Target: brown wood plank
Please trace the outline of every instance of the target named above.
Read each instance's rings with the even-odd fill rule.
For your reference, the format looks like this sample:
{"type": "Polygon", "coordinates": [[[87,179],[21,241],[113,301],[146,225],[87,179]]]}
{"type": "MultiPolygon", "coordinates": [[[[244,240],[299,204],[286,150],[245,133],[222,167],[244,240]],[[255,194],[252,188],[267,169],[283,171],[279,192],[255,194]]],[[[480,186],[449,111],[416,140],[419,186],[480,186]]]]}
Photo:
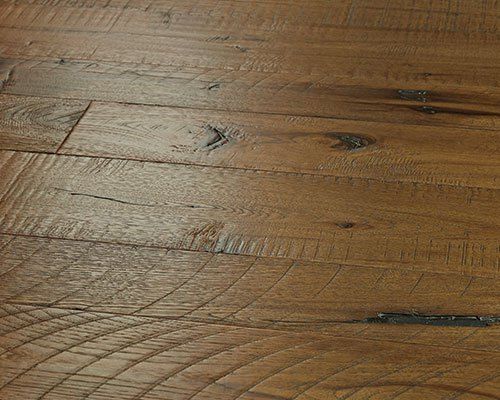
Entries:
{"type": "Polygon", "coordinates": [[[58,57],[66,59],[86,59],[94,61],[142,63],[160,65],[169,65],[242,71],[256,71],[282,73],[309,73],[327,76],[334,74],[351,74],[359,79],[370,77],[374,80],[401,79],[401,75],[418,80],[422,83],[461,82],[461,86],[487,88],[498,83],[498,58],[494,41],[488,41],[484,44],[477,41],[466,42],[454,37],[436,42],[436,36],[431,36],[421,45],[416,35],[417,46],[410,40],[395,44],[395,33],[359,30],[352,31],[343,29],[327,34],[336,39],[332,41],[300,42],[290,43],[290,38],[286,36],[281,39],[267,38],[256,38],[250,35],[238,36],[214,32],[202,32],[190,35],[156,36],[121,33],[92,32],[67,30],[61,31],[0,27],[4,56],[11,58],[27,58],[58,57]],[[463,48],[463,56],[456,55],[456,48],[459,44],[463,48]]]}
{"type": "Polygon", "coordinates": [[[9,302],[93,311],[197,320],[260,327],[322,331],[330,329],[336,322],[361,320],[376,316],[380,313],[417,313],[423,315],[455,315],[488,316],[500,315],[500,287],[498,279],[405,270],[401,268],[377,268],[295,260],[181,251],[110,244],[0,235],[0,302],[9,302]]]}
{"type": "Polygon", "coordinates": [[[461,273],[476,276],[497,277],[499,252],[498,233],[499,229],[498,190],[409,183],[393,183],[365,179],[278,173],[149,163],[133,161],[9,152],[0,152],[0,164],[4,172],[0,180],[0,232],[5,233],[147,245],[182,249],[339,262],[349,265],[396,267],[408,270],[461,273]]]}
{"type": "MultiPolygon", "coordinates": [[[[349,325],[341,336],[307,332],[297,333],[219,325],[210,325],[99,313],[3,305],[1,309],[0,397],[14,400],[75,398],[98,399],[297,399],[367,398],[371,397],[416,399],[457,397],[471,399],[493,399],[498,397],[500,386],[497,367],[500,360],[497,352],[467,350],[467,338],[482,334],[475,328],[446,329],[413,327],[406,331],[406,338],[400,341],[393,340],[394,327],[386,326],[378,339],[371,339],[369,335],[380,327],[358,325],[353,333],[349,325]],[[453,343],[464,341],[458,349],[453,343]],[[440,337],[444,344],[437,342],[435,337],[440,337]]],[[[499,329],[488,329],[490,335],[499,329]]]]}
{"type": "Polygon", "coordinates": [[[88,106],[89,101],[63,100],[20,96],[0,95],[0,149],[55,152],[81,117],[88,106]]]}
{"type": "Polygon", "coordinates": [[[56,7],[66,7],[89,8],[115,8],[119,10],[125,8],[129,0],[77,0],[79,1],[71,0],[3,0],[2,3],[6,5],[17,6],[21,5],[44,6],[50,5],[56,7]]]}
{"type": "Polygon", "coordinates": [[[164,107],[138,106],[110,103],[93,103],[60,151],[61,153],[153,161],[289,172],[305,172],[314,174],[359,177],[398,181],[423,182],[499,188],[498,175],[500,168],[500,145],[497,132],[491,131],[390,123],[378,123],[332,119],[211,111],[164,107]]]}
{"type": "Polygon", "coordinates": [[[150,104],[226,110],[331,117],[372,121],[462,127],[492,130],[498,129],[498,93],[493,89],[471,94],[469,89],[450,89],[449,85],[427,85],[419,89],[429,89],[425,96],[426,102],[400,91],[414,86],[411,76],[397,82],[390,78],[384,82],[378,82],[372,78],[360,79],[353,85],[352,77],[274,73],[159,66],[121,63],[98,63],[86,61],[67,61],[3,60],[0,64],[0,74],[5,77],[1,92],[10,94],[150,104]]]}
{"type": "Polygon", "coordinates": [[[9,4],[4,2],[0,7],[0,26],[18,29],[24,28],[45,29],[49,29],[55,31],[62,29],[74,31],[79,30],[93,32],[108,32],[116,22],[120,15],[115,8],[98,8],[94,7],[90,8],[57,6],[52,4],[43,5],[31,4],[9,4]]]}
{"type": "Polygon", "coordinates": [[[499,0],[0,0],[0,400],[163,400],[500,399],[500,260],[499,145],[500,85],[498,41],[499,0]]]}
{"type": "Polygon", "coordinates": [[[283,1],[256,1],[251,3],[244,1],[175,1],[167,2],[163,0],[155,1],[131,0],[113,30],[125,29],[129,32],[155,33],[159,31],[189,32],[188,28],[199,30],[218,30],[237,34],[242,32],[241,27],[247,27],[256,32],[264,32],[268,34],[310,35],[311,38],[327,40],[332,37],[319,35],[330,33],[333,27],[356,28],[424,33],[429,32],[441,38],[443,33],[449,32],[456,36],[465,33],[465,41],[487,34],[492,38],[497,27],[498,8],[494,0],[485,1],[477,0],[466,2],[439,0],[428,3],[415,2],[410,0],[366,0],[309,1],[306,8],[301,0],[283,1]],[[162,15],[170,17],[167,24],[158,18],[162,15]],[[160,22],[164,25],[161,29],[160,22]]]}
{"type": "Polygon", "coordinates": [[[146,35],[171,36],[183,34],[188,36],[199,33],[223,33],[238,36],[250,31],[255,35],[276,39],[288,35],[291,40],[304,41],[306,33],[309,40],[332,41],[337,27],[354,31],[358,29],[378,31],[404,31],[407,35],[392,34],[394,40],[409,43],[414,38],[428,41],[431,36],[441,39],[438,46],[449,40],[460,40],[465,44],[475,41],[494,41],[498,12],[494,0],[482,1],[456,2],[452,5],[447,0],[435,1],[425,4],[409,4],[408,0],[387,2],[383,0],[357,1],[348,0],[331,2],[308,3],[306,8],[300,0],[294,4],[290,1],[273,2],[218,1],[214,0],[194,1],[131,1],[117,13],[118,1],[105,7],[99,3],[89,4],[59,1],[47,3],[30,1],[4,2],[0,6],[0,26],[58,31],[65,30],[77,30],[99,32],[122,32],[146,35]],[[413,32],[421,34],[410,37],[413,32]]]}

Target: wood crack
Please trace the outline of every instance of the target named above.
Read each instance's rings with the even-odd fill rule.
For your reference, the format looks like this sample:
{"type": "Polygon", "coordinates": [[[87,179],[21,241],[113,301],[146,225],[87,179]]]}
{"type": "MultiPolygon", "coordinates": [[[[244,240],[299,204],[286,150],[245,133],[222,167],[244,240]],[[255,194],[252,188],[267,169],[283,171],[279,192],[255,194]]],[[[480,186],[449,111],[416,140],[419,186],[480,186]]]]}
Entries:
{"type": "Polygon", "coordinates": [[[123,204],[140,206],[147,207],[153,207],[157,206],[155,204],[141,203],[131,202],[123,200],[110,197],[90,194],[84,193],[75,192],[68,190],[60,188],[53,188],[57,190],[66,192],[73,196],[82,196],[87,197],[104,200],[111,201],[123,204]]]}

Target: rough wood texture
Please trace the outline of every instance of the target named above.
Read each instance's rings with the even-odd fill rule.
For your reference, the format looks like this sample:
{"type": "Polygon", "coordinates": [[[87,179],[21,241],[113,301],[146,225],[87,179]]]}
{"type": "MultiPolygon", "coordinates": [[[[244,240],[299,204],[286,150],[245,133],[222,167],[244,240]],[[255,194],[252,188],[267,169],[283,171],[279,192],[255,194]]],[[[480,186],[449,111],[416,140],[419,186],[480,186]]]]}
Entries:
{"type": "MultiPolygon", "coordinates": [[[[436,36],[450,31],[449,39],[462,38],[458,33],[464,33],[472,40],[483,34],[491,34],[491,39],[497,27],[496,23],[497,11],[494,0],[480,0],[466,2],[442,0],[434,0],[428,3],[420,3],[409,0],[365,0],[309,1],[306,8],[301,0],[282,1],[278,0],[262,0],[251,3],[244,1],[218,1],[214,0],[196,1],[161,0],[89,0],[76,2],[72,0],[3,0],[1,7],[2,25],[27,28],[40,28],[56,30],[75,28],[72,24],[80,23],[78,28],[88,30],[122,32],[141,34],[179,33],[194,35],[207,32],[227,31],[241,35],[242,30],[262,33],[269,37],[283,33],[296,34],[298,38],[304,39],[303,34],[307,32],[315,39],[326,40],[319,35],[329,32],[332,27],[359,28],[373,28],[390,31],[401,30],[407,32],[428,32],[436,36]],[[77,16],[85,20],[85,24],[78,20],[77,16]],[[113,27],[109,21],[118,21],[113,27]],[[118,13],[116,8],[122,8],[118,13]]],[[[394,39],[404,40],[407,38],[394,35],[394,39]]]]}
{"type": "Polygon", "coordinates": [[[0,400],[342,400],[471,400],[500,399],[500,200],[498,0],[1,0],[0,11],[0,400]]]}
{"type": "MultiPolygon", "coordinates": [[[[344,75],[313,75],[200,68],[121,63],[99,63],[88,61],[35,61],[9,60],[0,63],[0,71],[5,77],[2,93],[148,104],[153,105],[169,105],[213,109],[345,118],[357,120],[462,127],[490,130],[497,129],[499,111],[497,106],[499,91],[480,89],[480,93],[473,93],[454,84],[454,90],[450,91],[450,85],[429,84],[405,75],[403,79],[372,75],[373,64],[366,64],[365,78],[356,79],[351,75],[352,64],[344,75]],[[428,90],[431,95],[429,102],[422,102],[400,91],[415,90],[428,90]]],[[[399,72],[409,67],[397,66],[399,72]]],[[[462,72],[467,76],[470,67],[462,72]]],[[[388,75],[384,68],[383,75],[388,75]]]]}
{"type": "Polygon", "coordinates": [[[497,190],[481,188],[462,188],[404,183],[394,183],[363,179],[261,172],[246,170],[231,170],[119,160],[6,152],[0,152],[0,164],[6,172],[0,179],[0,232],[61,238],[94,240],[185,249],[339,262],[366,266],[395,266],[407,270],[465,273],[475,276],[494,277],[498,272],[500,214],[497,190]]]}
{"type": "Polygon", "coordinates": [[[0,149],[42,151],[55,152],[81,117],[90,102],[84,101],[48,99],[41,98],[18,96],[0,95],[0,149]]]}
{"type": "Polygon", "coordinates": [[[60,307],[187,319],[241,324],[264,327],[285,326],[290,328],[324,330],[337,321],[355,321],[390,312],[451,315],[500,315],[498,280],[450,274],[426,273],[396,269],[362,267],[284,259],[277,259],[145,248],[97,243],[22,237],[0,236],[9,242],[2,247],[0,256],[3,261],[0,271],[0,300],[26,304],[42,304],[60,307]],[[49,265],[43,260],[51,260],[49,265]]]}
{"type": "MultiPolygon", "coordinates": [[[[313,399],[352,398],[447,398],[496,399],[499,387],[497,367],[500,360],[497,351],[468,350],[466,345],[457,346],[452,343],[457,339],[453,328],[446,331],[434,328],[412,328],[414,336],[398,341],[392,339],[388,326],[375,340],[369,334],[378,327],[340,334],[298,333],[220,325],[212,325],[101,313],[4,305],[0,310],[1,332],[0,397],[12,399],[50,399],[73,398],[84,399],[313,399]],[[451,342],[441,345],[434,340],[440,334],[451,342]]],[[[475,331],[466,329],[458,341],[475,335],[475,331]]]]}
{"type": "Polygon", "coordinates": [[[464,186],[499,188],[498,173],[500,166],[498,132],[393,123],[373,123],[362,121],[212,111],[102,103],[94,103],[59,152],[71,154],[214,166],[289,172],[304,172],[322,175],[364,177],[394,181],[441,183],[464,186]]]}
{"type": "Polygon", "coordinates": [[[392,1],[380,0],[378,5],[352,1],[323,3],[320,7],[282,4],[271,7],[266,3],[215,1],[201,2],[161,1],[146,10],[127,8],[119,12],[112,8],[90,8],[44,5],[4,5],[0,9],[0,24],[5,40],[7,54],[34,54],[44,48],[45,55],[57,52],[57,56],[80,58],[88,49],[92,49],[92,57],[97,60],[160,63],[221,67],[227,69],[256,69],[277,71],[328,72],[334,62],[373,59],[385,64],[389,61],[420,59],[441,69],[443,62],[452,63],[460,61],[470,65],[493,66],[498,57],[495,47],[496,17],[492,1],[480,7],[472,1],[466,6],[457,5],[448,11],[408,5],[404,8],[392,1]],[[462,51],[458,53],[452,45],[460,45],[462,51]],[[440,24],[440,30],[430,28],[434,24],[440,24]],[[399,29],[398,22],[406,28],[399,29]],[[74,42],[84,46],[75,47],[74,42]],[[11,34],[15,28],[17,35],[11,34]],[[404,34],[396,35],[397,30],[404,34]]]}

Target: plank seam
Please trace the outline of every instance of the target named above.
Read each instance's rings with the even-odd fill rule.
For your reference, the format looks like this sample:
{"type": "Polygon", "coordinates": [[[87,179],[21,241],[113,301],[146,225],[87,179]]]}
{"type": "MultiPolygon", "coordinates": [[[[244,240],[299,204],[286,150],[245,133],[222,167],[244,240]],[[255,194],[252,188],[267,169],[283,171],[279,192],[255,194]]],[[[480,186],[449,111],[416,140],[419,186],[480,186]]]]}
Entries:
{"type": "Polygon", "coordinates": [[[93,102],[92,100],[91,100],[76,123],[73,126],[62,141],[61,142],[55,151],[55,154],[59,154],[59,152],[81,121],[86,114],[93,102]]]}

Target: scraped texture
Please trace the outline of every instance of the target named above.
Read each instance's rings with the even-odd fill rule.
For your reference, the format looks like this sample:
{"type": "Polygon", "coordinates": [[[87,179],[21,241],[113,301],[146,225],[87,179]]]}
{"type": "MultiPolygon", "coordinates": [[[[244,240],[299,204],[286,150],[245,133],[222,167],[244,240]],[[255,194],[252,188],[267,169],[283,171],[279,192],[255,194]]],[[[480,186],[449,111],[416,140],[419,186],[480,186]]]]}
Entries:
{"type": "Polygon", "coordinates": [[[96,243],[22,237],[0,236],[8,241],[1,250],[0,300],[26,304],[42,304],[61,307],[208,321],[220,321],[264,327],[275,326],[297,329],[326,329],[336,322],[355,322],[381,313],[398,312],[429,314],[467,315],[481,317],[500,315],[500,308],[497,302],[499,287],[498,280],[468,276],[357,266],[236,255],[214,254],[96,243]],[[46,265],[43,260],[52,260],[46,265]]]}
{"type": "Polygon", "coordinates": [[[0,400],[471,400],[500,399],[500,189],[498,0],[1,0],[0,5],[0,400]]]}
{"type": "Polygon", "coordinates": [[[4,233],[146,245],[182,249],[339,262],[356,265],[394,267],[404,270],[451,272],[487,277],[497,277],[499,251],[498,234],[500,222],[498,190],[385,182],[363,179],[220,169],[80,157],[2,152],[0,158],[6,172],[0,179],[0,231],[4,233]]]}
{"type": "MultiPolygon", "coordinates": [[[[465,88],[461,76],[469,77],[470,67],[456,72],[460,77],[458,82],[438,79],[429,82],[414,72],[415,67],[406,64],[394,66],[394,74],[388,73],[386,68],[377,72],[371,62],[363,66],[363,70],[353,76],[352,63],[346,66],[347,70],[325,74],[309,74],[253,71],[230,71],[220,68],[210,68],[116,62],[100,62],[80,60],[28,60],[8,59],[3,62],[11,68],[11,77],[1,90],[4,93],[145,104],[210,109],[344,118],[358,120],[474,128],[484,130],[498,130],[498,104],[500,94],[498,90],[475,86],[471,89],[465,88]],[[433,96],[427,104],[402,98],[400,90],[415,86],[433,91],[433,96]]],[[[487,82],[485,77],[479,76],[471,79],[487,82]]],[[[489,81],[488,86],[497,84],[489,81]]]]}
{"type": "Polygon", "coordinates": [[[83,114],[89,102],[87,101],[47,99],[42,98],[0,95],[0,149],[42,151],[55,152],[83,114]]]}
{"type": "MultiPolygon", "coordinates": [[[[60,151],[61,153],[153,161],[289,172],[304,172],[321,175],[361,177],[398,181],[441,183],[463,186],[475,186],[499,188],[498,171],[500,167],[500,144],[494,131],[452,128],[394,123],[376,123],[335,119],[196,110],[180,108],[140,106],[104,103],[93,103],[60,151]]],[[[414,98],[423,95],[407,91],[400,95],[414,98]]]]}
{"type": "MultiPolygon", "coordinates": [[[[433,398],[457,397],[480,398],[496,398],[500,383],[495,369],[500,359],[497,351],[480,351],[457,347],[450,343],[441,346],[428,337],[421,345],[415,337],[394,341],[388,329],[377,338],[370,337],[370,333],[337,330],[336,334],[302,333],[156,319],[112,314],[5,305],[0,308],[2,327],[0,332],[1,362],[0,396],[11,399],[67,398],[106,399],[263,399],[315,399],[380,397],[433,398]]],[[[427,328],[428,335],[451,339],[454,333],[427,328]]]]}

